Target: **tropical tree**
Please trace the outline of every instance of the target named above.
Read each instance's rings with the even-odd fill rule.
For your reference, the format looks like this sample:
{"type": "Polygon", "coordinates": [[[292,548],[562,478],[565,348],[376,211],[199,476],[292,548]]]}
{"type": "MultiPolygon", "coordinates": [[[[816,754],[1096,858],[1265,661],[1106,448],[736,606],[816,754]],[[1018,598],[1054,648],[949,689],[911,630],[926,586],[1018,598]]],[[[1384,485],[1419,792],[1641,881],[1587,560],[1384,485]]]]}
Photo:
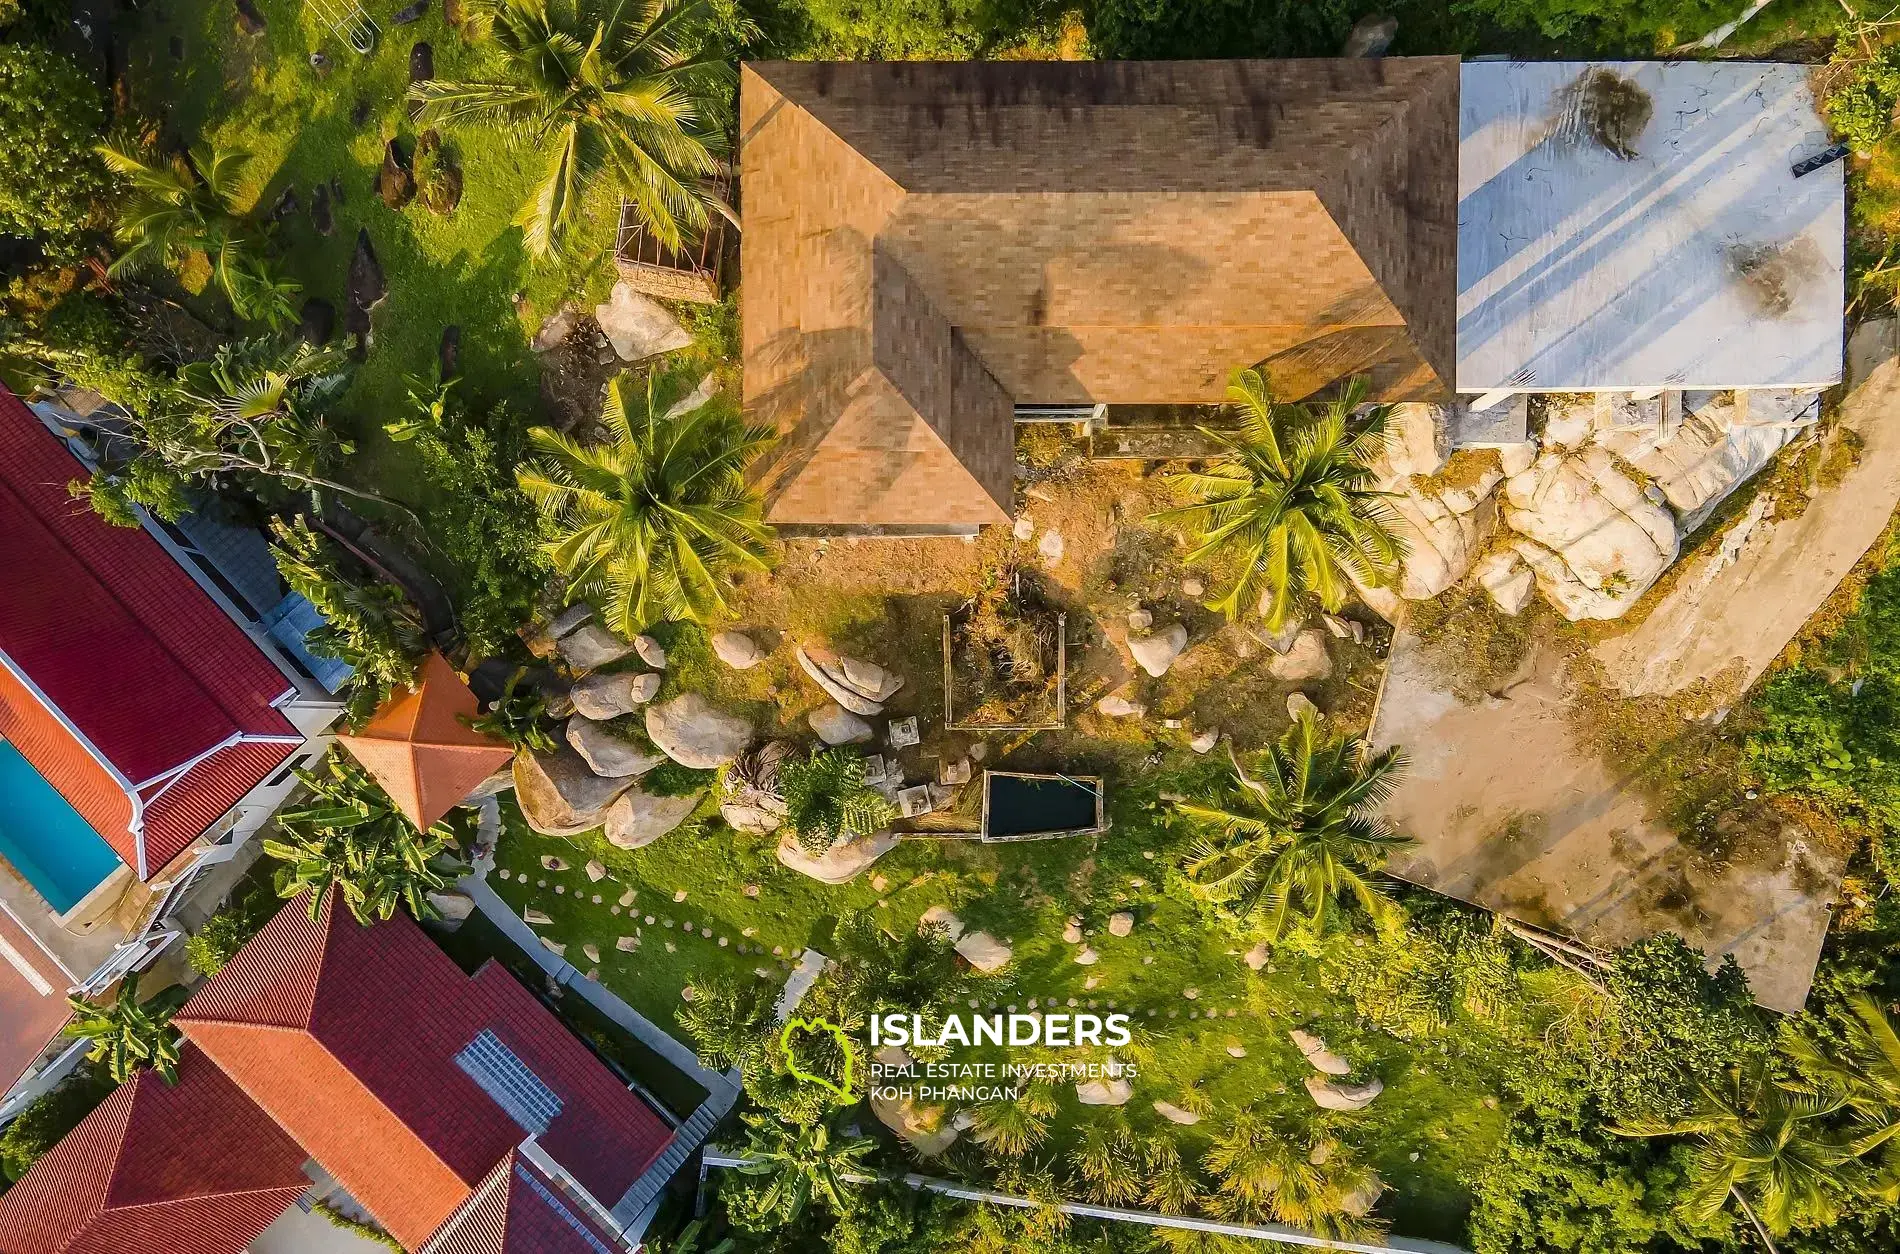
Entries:
{"type": "Polygon", "coordinates": [[[1075,1167],[1093,1199],[1107,1205],[1125,1205],[1135,1202],[1143,1194],[1139,1168],[1140,1161],[1134,1141],[1125,1127],[1112,1129],[1090,1124],[1084,1130],[1074,1152],[1075,1167]]]}
{"type": "Polygon", "coordinates": [[[510,745],[539,752],[553,752],[559,747],[545,696],[532,685],[522,686],[528,668],[518,666],[510,675],[501,693],[482,715],[468,719],[470,728],[506,741],[510,745]]]}
{"type": "Polygon", "coordinates": [[[861,756],[841,747],[817,751],[806,758],[785,761],[779,768],[778,789],[787,809],[787,820],[801,846],[815,854],[822,854],[838,842],[879,832],[899,814],[896,806],[883,794],[865,783],[865,763],[861,756]]]}
{"type": "Polygon", "coordinates": [[[754,1229],[791,1225],[814,1200],[835,1214],[849,1210],[859,1181],[851,1177],[864,1175],[863,1161],[875,1145],[869,1138],[835,1136],[827,1123],[789,1124],[769,1116],[749,1113],[744,1116],[749,1132],[739,1171],[759,1180],[735,1210],[735,1217],[754,1229]]]}
{"type": "Polygon", "coordinates": [[[1855,1148],[1861,1155],[1876,1154],[1879,1167],[1871,1187],[1885,1201],[1900,1201],[1900,1032],[1875,998],[1863,991],[1848,1000],[1849,1019],[1838,1052],[1822,1049],[1811,1037],[1787,1029],[1784,1048],[1812,1081],[1802,1087],[1818,1096],[1831,1089],[1840,1092],[1859,1118],[1855,1148]]]}
{"type": "Polygon", "coordinates": [[[663,619],[686,618],[704,622],[726,608],[724,589],[734,568],[765,569],[770,531],[760,520],[760,505],[741,477],[746,465],[771,437],[767,428],[747,425],[719,398],[687,407],[687,381],[679,375],[651,375],[642,386],[623,375],[608,384],[602,418],[610,442],[588,447],[548,427],[531,430],[530,443],[544,455],[518,471],[519,485],[541,511],[554,536],[542,548],[550,563],[567,578],[569,599],[599,598],[608,627],[627,636],[663,619]]]}
{"type": "Polygon", "coordinates": [[[1368,386],[1363,378],[1353,380],[1336,399],[1321,407],[1275,402],[1265,375],[1255,369],[1237,372],[1227,394],[1241,421],[1237,432],[1202,430],[1225,450],[1224,456],[1205,470],[1173,476],[1173,482],[1197,501],[1153,516],[1156,520],[1185,526],[1193,539],[1187,562],[1225,561],[1235,569],[1233,585],[1208,607],[1235,618],[1257,603],[1268,629],[1278,631],[1309,602],[1333,613],[1343,607],[1352,582],[1381,587],[1393,580],[1405,547],[1392,530],[1397,517],[1375,486],[1371,464],[1384,446],[1390,406],[1379,406],[1357,417],[1368,386]]]}
{"type": "Polygon", "coordinates": [[[81,995],[69,995],[67,1001],[74,1015],[63,1031],[66,1036],[91,1040],[92,1046],[86,1057],[94,1063],[104,1062],[114,1082],[124,1083],[143,1067],[156,1071],[168,1085],[177,1084],[180,1034],[170,1023],[182,1001],[183,988],[170,989],[145,1003],[140,1001],[138,972],[125,975],[113,1002],[102,1003],[81,995]]]}
{"type": "Polygon", "coordinates": [[[1691,1220],[1707,1221],[1732,1200],[1755,1228],[1766,1249],[1775,1254],[1774,1238],[1797,1226],[1825,1226],[1840,1217],[1843,1199],[1866,1182],[1855,1160],[1858,1148],[1852,1135],[1833,1126],[1831,1120],[1848,1102],[1844,1093],[1830,1088],[1798,1093],[1778,1082],[1765,1059],[1733,1068],[1720,1083],[1703,1085],[1694,1108],[1684,1116],[1631,1119],[1612,1128],[1620,1135],[1635,1137],[1686,1136],[1693,1139],[1688,1185],[1679,1206],[1691,1220]]]}
{"type": "Polygon", "coordinates": [[[1374,753],[1363,740],[1345,737],[1323,740],[1315,715],[1304,711],[1275,746],[1261,757],[1261,778],[1251,778],[1230,749],[1231,777],[1205,799],[1174,802],[1176,813],[1210,832],[1190,846],[1182,870],[1193,893],[1237,918],[1262,926],[1270,939],[1277,939],[1296,913],[1314,928],[1326,927],[1338,898],[1348,895],[1375,917],[1385,908],[1384,888],[1371,878],[1389,853],[1410,843],[1376,812],[1393,790],[1404,767],[1403,753],[1395,747],[1374,753]]]}
{"type": "Polygon", "coordinates": [[[560,251],[578,219],[588,190],[602,180],[633,204],[657,240],[672,250],[706,226],[712,213],[730,213],[714,189],[727,147],[720,102],[729,88],[731,71],[722,50],[700,51],[695,45],[704,29],[700,4],[673,0],[481,0],[469,6],[476,27],[499,52],[509,72],[505,81],[423,81],[409,89],[422,126],[480,123],[502,126],[548,156],[546,168],[517,217],[529,252],[539,258],[560,251]]]}
{"type": "Polygon", "coordinates": [[[1236,1221],[1251,1222],[1267,1219],[1293,1225],[1335,1240],[1361,1240],[1377,1236],[1384,1226],[1364,1216],[1378,1188],[1377,1177],[1345,1145],[1329,1137],[1304,1135],[1281,1128],[1250,1112],[1244,1112],[1213,1140],[1203,1162],[1217,1182],[1211,1203],[1217,1212],[1236,1221]]]}
{"type": "Polygon", "coordinates": [[[977,1106],[973,1111],[972,1138],[995,1153],[1010,1158],[1020,1158],[1041,1144],[1048,1136],[1051,1120],[1057,1112],[1058,1104],[1048,1084],[1041,1082],[1029,1082],[1013,1097],[991,1099],[977,1106]]]}
{"type": "Polygon", "coordinates": [[[743,1066],[767,1048],[769,1030],[773,1024],[774,992],[754,981],[742,981],[719,975],[694,977],[692,1001],[683,1003],[675,1012],[678,1021],[695,1043],[701,1064],[716,1069],[743,1066]]]}
{"type": "Polygon", "coordinates": [[[263,840],[263,852],[283,863],[274,879],[280,897],[293,898],[307,894],[311,918],[318,917],[325,895],[334,888],[364,926],[391,917],[400,905],[420,921],[438,916],[426,894],[446,888],[462,868],[449,853],[459,846],[459,833],[448,821],[440,821],[420,833],[363,771],[334,751],[317,770],[296,772],[311,794],[311,804],[278,815],[281,836],[263,840]]]}
{"type": "Polygon", "coordinates": [[[417,659],[428,649],[428,637],[419,612],[400,587],[378,579],[358,579],[346,573],[340,556],[331,543],[300,518],[290,521],[272,519],[272,555],[286,586],[312,603],[326,624],[308,634],[306,644],[314,654],[347,662],[352,668],[347,717],[353,725],[369,715],[395,687],[412,682],[417,659]]]}
{"type": "Polygon", "coordinates": [[[238,315],[282,329],[297,321],[293,299],[300,288],[277,273],[264,255],[261,230],[238,210],[241,172],[250,157],[240,150],[198,144],[185,155],[158,156],[148,140],[121,132],[96,149],[108,169],[128,183],[129,193],[121,203],[116,235],[126,247],[109,268],[110,275],[153,264],[178,272],[202,257],[238,315]]]}

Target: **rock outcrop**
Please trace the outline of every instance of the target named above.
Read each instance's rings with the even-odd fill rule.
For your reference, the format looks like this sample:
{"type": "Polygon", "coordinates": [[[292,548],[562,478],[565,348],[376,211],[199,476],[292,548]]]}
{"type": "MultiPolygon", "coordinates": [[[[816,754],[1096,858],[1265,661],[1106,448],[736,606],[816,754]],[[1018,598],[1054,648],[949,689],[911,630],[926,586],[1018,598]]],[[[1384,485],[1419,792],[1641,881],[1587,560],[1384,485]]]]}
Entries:
{"type": "Polygon", "coordinates": [[[1429,490],[1411,481],[1388,502],[1398,518],[1393,532],[1407,545],[1397,592],[1406,599],[1427,599],[1437,596],[1466,574],[1494,532],[1497,519],[1494,493],[1503,473],[1487,460],[1460,485],[1429,490]]]}
{"type": "Polygon", "coordinates": [[[896,845],[901,838],[894,832],[884,831],[872,835],[839,842],[822,854],[815,855],[806,850],[789,832],[782,837],[777,848],[777,859],[786,867],[828,884],[842,884],[853,879],[896,845]]]}
{"type": "Polygon", "coordinates": [[[567,721],[565,736],[567,742],[597,775],[610,778],[639,777],[667,760],[663,755],[649,752],[639,745],[614,735],[606,725],[577,713],[567,721]]]}
{"type": "Polygon", "coordinates": [[[829,702],[807,716],[809,725],[822,742],[829,746],[869,742],[873,737],[874,731],[871,724],[835,702],[829,702]]]}
{"type": "Polygon", "coordinates": [[[715,654],[722,662],[736,670],[748,670],[764,660],[765,653],[750,635],[730,630],[717,633],[711,637],[711,646],[715,654]]]}
{"type": "Polygon", "coordinates": [[[608,303],[595,306],[595,319],[621,362],[634,362],[691,345],[692,339],[676,317],[658,302],[636,291],[624,280],[613,286],[608,303]]]}
{"type": "Polygon", "coordinates": [[[1570,620],[1615,618],[1626,612],[1674,560],[1678,549],[1675,522],[1669,511],[1651,500],[1605,448],[1590,445],[1575,453],[1546,452],[1527,470],[1505,482],[1505,519],[1519,537],[1512,545],[1528,563],[1545,598],[1570,620]]]}
{"type": "Polygon", "coordinates": [[[1505,549],[1488,555],[1478,563],[1474,575],[1501,613],[1514,616],[1521,613],[1528,605],[1536,586],[1535,575],[1515,549],[1505,549]]]}
{"type": "Polygon", "coordinates": [[[627,657],[634,652],[634,644],[623,640],[601,624],[589,621],[560,637],[557,647],[563,660],[576,671],[590,671],[627,657]]]}
{"type": "Polygon", "coordinates": [[[751,740],[752,728],[745,720],[717,711],[698,693],[684,693],[667,702],[647,708],[645,718],[648,736],[663,753],[682,765],[698,769],[712,769],[732,762],[751,740]]]}
{"type": "Polygon", "coordinates": [[[646,793],[635,786],[613,802],[605,815],[603,835],[608,842],[622,849],[637,849],[649,844],[678,828],[694,811],[702,794],[696,793],[684,796],[658,796],[646,793]]]}
{"type": "Polygon", "coordinates": [[[569,688],[568,696],[577,714],[592,720],[603,721],[633,713],[656,695],[660,686],[660,678],[657,674],[634,672],[618,672],[587,675],[569,688]]]}
{"type": "Polygon", "coordinates": [[[839,655],[821,646],[800,646],[796,650],[797,660],[806,674],[840,705],[850,712],[865,717],[873,717],[882,713],[884,706],[903,686],[904,680],[876,664],[839,655]]]}
{"type": "Polygon", "coordinates": [[[596,775],[584,759],[570,748],[564,748],[552,753],[518,753],[514,761],[515,794],[524,818],[535,831],[552,836],[575,835],[601,826],[612,803],[634,784],[634,777],[609,778],[596,775]]]}
{"type": "Polygon", "coordinates": [[[1159,677],[1165,675],[1176,659],[1187,646],[1189,635],[1187,627],[1177,622],[1152,634],[1128,639],[1128,647],[1137,664],[1150,676],[1159,677]]]}

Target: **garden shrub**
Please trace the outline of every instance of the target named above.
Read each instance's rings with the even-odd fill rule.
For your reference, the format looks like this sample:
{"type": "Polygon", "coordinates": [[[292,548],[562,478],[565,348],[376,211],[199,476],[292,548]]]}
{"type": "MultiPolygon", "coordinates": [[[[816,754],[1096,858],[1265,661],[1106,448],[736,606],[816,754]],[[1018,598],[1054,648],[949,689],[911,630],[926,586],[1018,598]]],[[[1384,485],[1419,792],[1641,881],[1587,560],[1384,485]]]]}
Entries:
{"type": "Polygon", "coordinates": [[[1091,45],[1105,59],[1266,56],[1333,56],[1364,8],[1347,0],[1092,0],[1083,10],[1091,45]]]}
{"type": "Polygon", "coordinates": [[[75,253],[84,234],[100,225],[100,206],[112,188],[105,167],[94,149],[106,118],[99,88],[73,61],[50,48],[0,43],[0,233],[38,238],[53,255],[75,253]]]}
{"type": "Polygon", "coordinates": [[[21,1114],[0,1133],[0,1174],[13,1181],[19,1180],[36,1161],[54,1146],[112,1093],[117,1086],[103,1070],[84,1063],[56,1087],[27,1106],[21,1114]]]}
{"type": "Polygon", "coordinates": [[[1885,44],[1873,57],[1866,57],[1856,45],[1843,38],[1837,57],[1853,66],[1849,78],[1834,87],[1824,102],[1824,113],[1837,135],[1859,153],[1872,152],[1891,129],[1894,106],[1900,99],[1900,44],[1885,44]]]}
{"type": "Polygon", "coordinates": [[[205,977],[215,975],[275,914],[281,903],[274,895],[261,889],[253,888],[235,899],[211,916],[201,928],[187,939],[185,947],[186,957],[192,968],[205,977]]]}

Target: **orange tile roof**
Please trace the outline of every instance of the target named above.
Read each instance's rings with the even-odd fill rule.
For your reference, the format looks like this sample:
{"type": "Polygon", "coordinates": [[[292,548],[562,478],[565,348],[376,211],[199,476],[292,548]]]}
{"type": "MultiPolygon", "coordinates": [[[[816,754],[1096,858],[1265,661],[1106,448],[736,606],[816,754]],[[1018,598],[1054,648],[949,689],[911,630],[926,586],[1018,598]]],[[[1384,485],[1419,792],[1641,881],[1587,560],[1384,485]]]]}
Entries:
{"type": "Polygon", "coordinates": [[[385,790],[396,805],[418,828],[426,829],[469,795],[475,786],[513,758],[513,749],[504,742],[472,728],[463,720],[479,714],[479,700],[444,657],[432,652],[422,665],[414,688],[394,694],[359,732],[336,737],[385,790]]]}

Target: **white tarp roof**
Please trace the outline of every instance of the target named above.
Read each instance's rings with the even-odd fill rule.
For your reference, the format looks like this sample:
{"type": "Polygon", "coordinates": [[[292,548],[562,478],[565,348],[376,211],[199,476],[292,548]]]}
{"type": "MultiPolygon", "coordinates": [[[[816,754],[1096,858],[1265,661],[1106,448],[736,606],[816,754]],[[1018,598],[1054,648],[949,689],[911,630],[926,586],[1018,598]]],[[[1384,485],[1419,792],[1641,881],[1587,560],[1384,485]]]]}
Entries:
{"type": "Polygon", "coordinates": [[[1462,66],[1459,174],[1457,388],[1462,391],[1824,386],[1840,379],[1842,354],[1844,239],[1843,166],[1838,162],[1796,180],[1789,166],[1829,144],[1803,66],[1749,62],[1473,63],[1462,66]],[[1596,75],[1606,70],[1635,88],[1609,116],[1639,116],[1643,96],[1651,109],[1624,160],[1599,141],[1584,116],[1606,99],[1596,75]]]}

